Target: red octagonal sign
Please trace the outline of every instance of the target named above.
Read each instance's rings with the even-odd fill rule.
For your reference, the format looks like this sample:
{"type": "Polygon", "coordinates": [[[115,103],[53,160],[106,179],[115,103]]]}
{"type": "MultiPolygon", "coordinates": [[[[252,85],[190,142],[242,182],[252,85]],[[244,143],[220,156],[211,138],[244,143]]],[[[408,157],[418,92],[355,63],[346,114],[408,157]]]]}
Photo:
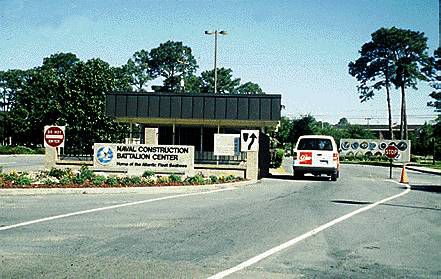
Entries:
{"type": "Polygon", "coordinates": [[[395,146],[391,146],[393,145],[389,146],[385,149],[385,154],[388,158],[393,159],[397,157],[398,155],[398,148],[395,146]]]}
{"type": "Polygon", "coordinates": [[[64,132],[64,126],[46,126],[45,128],[44,137],[44,141],[45,147],[64,147],[64,141],[65,137],[64,132]]]}

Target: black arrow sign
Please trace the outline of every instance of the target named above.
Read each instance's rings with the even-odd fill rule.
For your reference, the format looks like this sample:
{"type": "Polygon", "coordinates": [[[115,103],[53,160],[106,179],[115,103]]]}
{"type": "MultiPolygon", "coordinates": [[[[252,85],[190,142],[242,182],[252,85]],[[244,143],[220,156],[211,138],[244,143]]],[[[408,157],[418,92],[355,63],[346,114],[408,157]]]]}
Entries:
{"type": "Polygon", "coordinates": [[[257,139],[256,135],[254,133],[253,132],[250,137],[251,139],[251,141],[249,145],[248,146],[248,150],[251,150],[251,146],[252,146],[256,138],[257,139]]]}

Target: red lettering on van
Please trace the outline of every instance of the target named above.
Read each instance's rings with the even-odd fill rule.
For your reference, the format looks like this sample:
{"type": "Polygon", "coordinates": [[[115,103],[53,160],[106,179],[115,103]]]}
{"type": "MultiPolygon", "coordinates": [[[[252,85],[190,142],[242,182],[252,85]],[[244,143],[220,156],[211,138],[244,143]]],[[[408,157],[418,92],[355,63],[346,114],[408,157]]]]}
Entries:
{"type": "Polygon", "coordinates": [[[310,165],[312,165],[312,152],[300,152],[299,159],[299,164],[310,165]]]}

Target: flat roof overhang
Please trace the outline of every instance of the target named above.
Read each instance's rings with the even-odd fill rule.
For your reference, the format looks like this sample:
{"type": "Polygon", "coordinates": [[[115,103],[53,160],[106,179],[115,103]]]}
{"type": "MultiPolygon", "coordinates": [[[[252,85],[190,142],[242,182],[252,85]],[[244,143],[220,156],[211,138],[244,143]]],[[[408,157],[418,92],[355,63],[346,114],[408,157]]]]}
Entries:
{"type": "Polygon", "coordinates": [[[151,125],[172,125],[205,126],[242,127],[267,127],[276,126],[280,119],[281,111],[281,95],[277,94],[248,95],[196,94],[154,93],[142,93],[131,92],[129,93],[110,93],[106,94],[106,115],[113,118],[118,122],[135,123],[141,123],[151,125]]]}
{"type": "Polygon", "coordinates": [[[240,127],[244,128],[248,127],[252,128],[257,127],[268,127],[277,126],[278,121],[247,120],[217,120],[195,119],[175,119],[153,118],[116,118],[116,121],[122,123],[134,123],[145,124],[155,126],[159,125],[164,126],[170,125],[191,126],[218,127],[216,126],[229,127],[240,127]]]}

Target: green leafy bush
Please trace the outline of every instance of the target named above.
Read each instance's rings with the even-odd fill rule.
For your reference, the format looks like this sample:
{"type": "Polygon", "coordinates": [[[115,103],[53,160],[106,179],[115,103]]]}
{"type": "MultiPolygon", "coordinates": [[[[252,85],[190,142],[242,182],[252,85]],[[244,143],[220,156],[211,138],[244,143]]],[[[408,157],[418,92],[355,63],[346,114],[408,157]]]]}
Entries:
{"type": "Polygon", "coordinates": [[[110,186],[115,186],[119,184],[118,178],[114,177],[107,177],[106,181],[104,182],[110,186]]]}
{"type": "Polygon", "coordinates": [[[228,175],[225,179],[226,182],[232,182],[236,180],[236,177],[233,175],[228,175]]]}
{"type": "Polygon", "coordinates": [[[68,176],[64,176],[60,178],[59,183],[64,186],[67,185],[72,184],[73,182],[73,178],[68,176]]]}
{"type": "Polygon", "coordinates": [[[96,176],[92,179],[92,184],[96,186],[101,186],[105,183],[106,179],[106,177],[98,175],[96,176]]]}
{"type": "Polygon", "coordinates": [[[154,176],[155,174],[154,172],[150,170],[146,170],[142,175],[142,177],[146,178],[150,178],[154,176]]]}
{"type": "Polygon", "coordinates": [[[276,149],[276,150],[272,158],[272,163],[273,167],[278,168],[281,166],[283,160],[284,154],[285,153],[283,149],[276,149]]]}
{"type": "Polygon", "coordinates": [[[196,174],[198,175],[188,177],[185,179],[185,183],[186,182],[193,185],[200,185],[205,183],[205,179],[203,175],[201,174],[196,174]]]}
{"type": "Polygon", "coordinates": [[[76,175],[78,176],[74,177],[73,182],[76,184],[81,184],[85,183],[86,179],[85,178],[80,176],[81,175],[76,175]]]}
{"type": "Polygon", "coordinates": [[[47,179],[42,180],[42,183],[46,185],[56,185],[57,183],[57,181],[53,179],[49,178],[45,178],[47,179]]]}
{"type": "Polygon", "coordinates": [[[44,154],[44,148],[37,148],[33,149],[28,147],[20,146],[10,146],[0,145],[0,154],[44,154]]]}
{"type": "Polygon", "coordinates": [[[87,166],[83,166],[80,168],[80,172],[78,173],[76,179],[75,177],[75,182],[79,184],[81,184],[85,182],[87,180],[92,181],[95,176],[95,175],[87,166]]]}
{"type": "Polygon", "coordinates": [[[213,176],[210,176],[211,183],[218,183],[219,182],[219,178],[217,176],[211,175],[213,176]]]}
{"type": "Polygon", "coordinates": [[[182,180],[181,176],[175,174],[171,174],[169,177],[169,181],[172,182],[176,182],[174,183],[178,182],[182,182],[182,180]]]}
{"type": "Polygon", "coordinates": [[[156,182],[158,184],[166,184],[170,182],[169,178],[164,176],[158,176],[156,182]]]}
{"type": "Polygon", "coordinates": [[[4,176],[3,174],[4,180],[13,182],[17,179],[18,179],[19,176],[17,172],[13,171],[12,172],[4,174],[4,176]]]}
{"type": "Polygon", "coordinates": [[[130,178],[130,183],[133,185],[139,185],[143,182],[142,181],[141,177],[137,176],[133,176],[131,177],[130,178]]]}
{"type": "Polygon", "coordinates": [[[124,186],[138,185],[142,183],[141,177],[137,176],[134,176],[130,177],[125,177],[121,179],[121,184],[126,185],[124,186]]]}
{"type": "Polygon", "coordinates": [[[72,171],[69,169],[62,169],[54,168],[54,167],[49,170],[48,175],[56,178],[59,179],[64,176],[72,176],[72,171]]]}
{"type": "Polygon", "coordinates": [[[14,180],[14,184],[17,185],[21,186],[28,185],[32,184],[32,179],[26,175],[20,175],[19,177],[14,180]]]}

